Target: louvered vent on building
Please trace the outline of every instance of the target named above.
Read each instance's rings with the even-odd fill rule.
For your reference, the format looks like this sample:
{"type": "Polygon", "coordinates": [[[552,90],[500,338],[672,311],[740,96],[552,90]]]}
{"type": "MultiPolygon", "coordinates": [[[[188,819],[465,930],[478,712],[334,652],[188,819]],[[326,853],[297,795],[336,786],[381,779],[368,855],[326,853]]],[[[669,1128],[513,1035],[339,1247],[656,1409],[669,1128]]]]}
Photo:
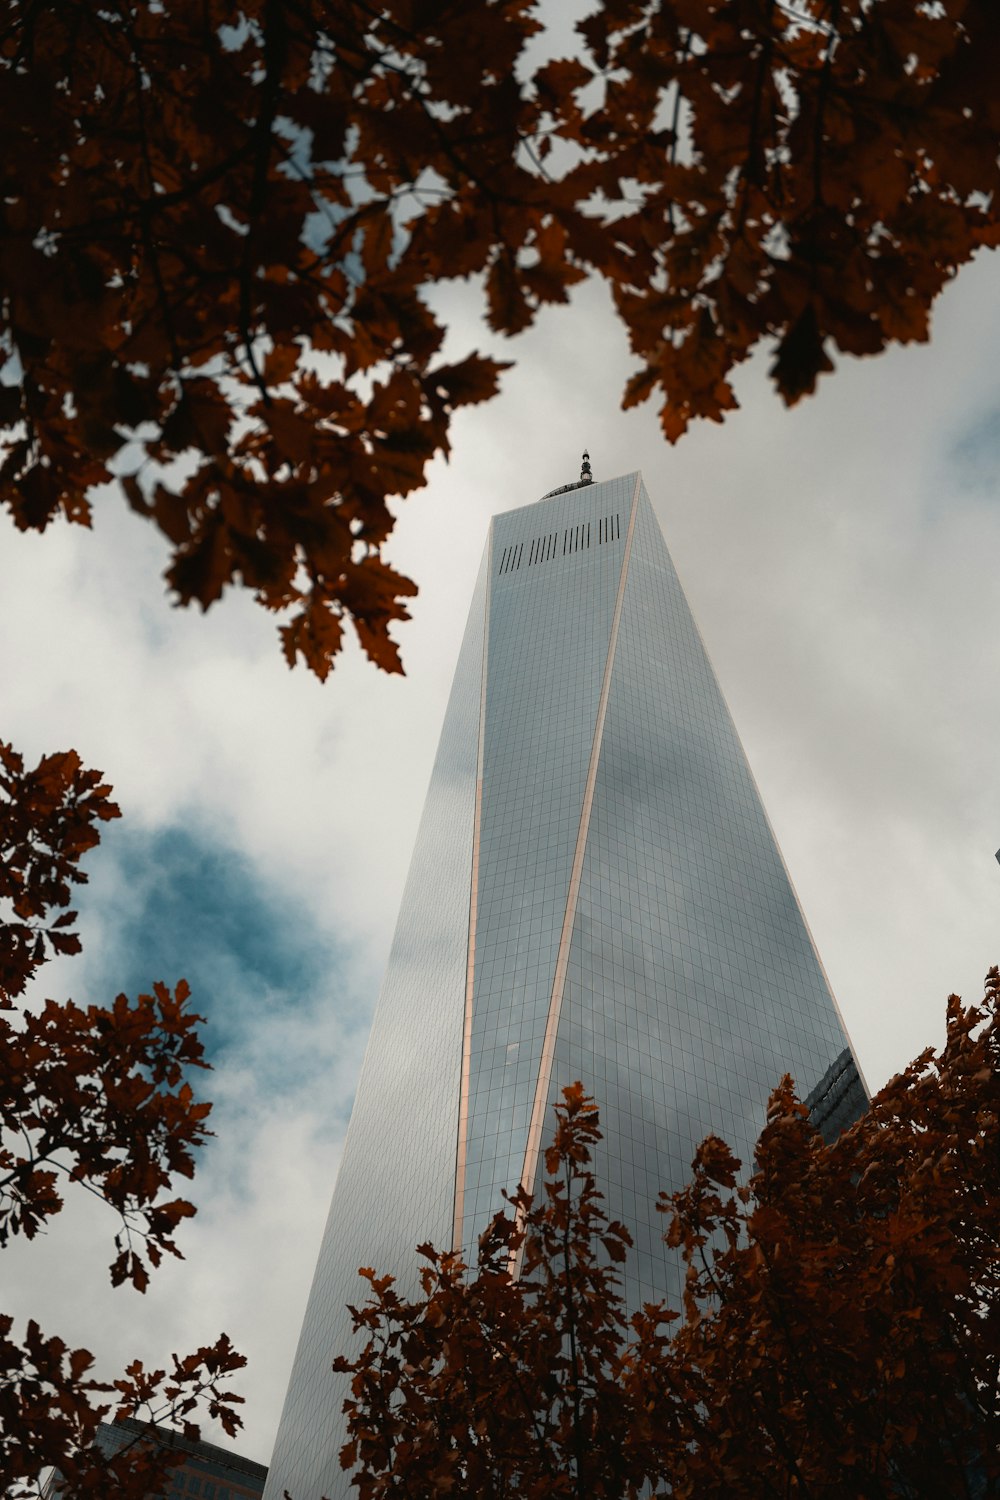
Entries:
{"type": "Polygon", "coordinates": [[[513,543],[502,549],[497,572],[502,575],[519,569],[523,561],[527,567],[548,562],[559,556],[565,556],[590,548],[592,544],[601,545],[621,539],[620,514],[615,514],[599,519],[595,524],[588,521],[564,529],[562,533],[554,532],[535,538],[528,543],[513,543]]]}

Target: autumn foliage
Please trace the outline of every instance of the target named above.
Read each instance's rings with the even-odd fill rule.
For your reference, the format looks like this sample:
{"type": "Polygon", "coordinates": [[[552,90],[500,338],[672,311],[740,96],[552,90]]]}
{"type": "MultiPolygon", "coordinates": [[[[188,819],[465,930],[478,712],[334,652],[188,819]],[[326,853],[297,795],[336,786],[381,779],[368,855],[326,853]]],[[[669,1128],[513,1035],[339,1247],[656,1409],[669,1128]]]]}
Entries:
{"type": "Polygon", "coordinates": [[[78,867],[81,856],[99,843],[98,823],[120,817],[120,809],[110,799],[110,788],[96,771],[84,769],[75,751],[46,755],[33,770],[26,771],[23,758],[10,746],[0,742],[0,901],[6,905],[0,935],[0,1006],[22,995],[28,981],[51,953],[74,954],[80,951],[79,937],[70,930],[78,914],[69,908],[73,887],[87,883],[87,875],[78,867]]]}
{"type": "Polygon", "coordinates": [[[446,357],[434,288],[457,277],[474,279],[491,330],[514,335],[587,275],[606,281],[638,362],[624,402],[659,396],[666,437],[736,405],[731,372],[761,342],[773,350],[772,379],[788,403],[811,390],[837,350],[857,356],[927,335],[931,303],[958,267],[998,237],[1000,19],[992,0],[608,0],[581,23],[573,57],[551,58],[534,0],[243,0],[129,0],[102,8],[80,0],[49,6],[9,0],[0,36],[4,149],[0,247],[0,496],[20,528],[43,528],[57,515],[88,524],[95,491],[112,478],[170,542],[169,583],[178,601],[209,606],[237,582],[280,616],[284,654],[326,675],[352,619],[367,653],[389,671],[400,667],[390,628],[415,590],[381,556],[394,519],[386,501],[420,487],[430,458],[448,452],[451,414],[495,394],[501,364],[476,352],[446,357]]]}
{"type": "Polygon", "coordinates": [[[946,1043],[939,1055],[928,1049],[874,1099],[866,1116],[828,1147],[786,1078],[775,1091],[748,1178],[723,1142],[711,1136],[696,1152],[690,1185],[661,1201],[667,1237],[687,1269],[683,1311],[650,1305],[627,1317],[618,1277],[630,1244],[625,1226],[608,1222],[589,1164],[599,1116],[578,1085],[566,1091],[539,1201],[516,1196],[481,1241],[479,1262],[470,1274],[454,1254],[423,1246],[422,1297],[400,1300],[391,1279],[366,1270],[370,1299],[354,1315],[365,1346],[355,1360],[335,1362],[351,1379],[344,1463],[360,1496],[572,1497],[593,1500],[660,1494],[691,1500],[797,1496],[839,1500],[996,1496],[1000,1488],[1000,972],[993,969],[981,1006],[949,1000],[946,1043]],[[515,1281],[507,1268],[523,1247],[523,1273],[515,1281]]]}
{"type": "MultiPolygon", "coordinates": [[[[99,773],[84,769],[76,752],[48,755],[29,771],[13,748],[0,742],[0,1250],[19,1235],[30,1239],[49,1229],[68,1192],[88,1190],[109,1205],[116,1225],[110,1273],[113,1286],[128,1281],[141,1292],[166,1253],[177,1255],[175,1231],[195,1208],[172,1192],[174,1178],[193,1175],[195,1149],[206,1139],[209,1104],[195,1099],[189,1073],[207,1066],[184,980],[172,991],[162,982],[133,1002],[121,994],[108,1007],[52,1001],[18,1007],[29,981],[52,954],[79,952],[71,890],[87,880],[78,860],[99,842],[98,823],[120,816],[99,773]]],[[[224,1379],[244,1363],[225,1336],[162,1370],[148,1370],[137,1360],[113,1383],[94,1377],[92,1356],[29,1321],[21,1342],[11,1316],[0,1313],[0,1489],[14,1497],[38,1494],[38,1480],[51,1464],[60,1468],[72,1495],[144,1500],[169,1465],[169,1455],[138,1443],[109,1461],[92,1450],[97,1424],[111,1411],[186,1424],[199,1405],[232,1433],[240,1423],[224,1379]]]]}

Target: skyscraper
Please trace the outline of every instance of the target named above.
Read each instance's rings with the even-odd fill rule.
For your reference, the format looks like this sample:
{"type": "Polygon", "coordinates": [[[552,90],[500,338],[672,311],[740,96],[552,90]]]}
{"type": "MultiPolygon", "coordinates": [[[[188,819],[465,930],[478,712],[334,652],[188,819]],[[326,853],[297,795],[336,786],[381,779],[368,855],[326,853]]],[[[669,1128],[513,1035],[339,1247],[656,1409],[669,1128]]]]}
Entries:
{"type": "Polygon", "coordinates": [[[679,1266],[662,1242],[657,1193],[684,1184],[695,1145],[713,1129],[746,1159],[763,1123],[768,1091],[789,1070],[827,1133],[861,1110],[865,1095],[837,1012],[738,739],[638,473],[592,484],[587,467],[580,482],[494,519],[477,583],[276,1444],[267,1497],[309,1500],[347,1492],[338,1467],[343,1389],[330,1372],[330,1358],[352,1346],[345,1303],[363,1298],[359,1265],[395,1274],[405,1292],[415,1288],[417,1242],[473,1247],[509,1187],[535,1184],[554,1100],[566,1084],[579,1079],[600,1104],[604,1140],[595,1166],[612,1215],[625,1221],[636,1239],[623,1287],[629,1302],[680,1295],[679,1266]]]}

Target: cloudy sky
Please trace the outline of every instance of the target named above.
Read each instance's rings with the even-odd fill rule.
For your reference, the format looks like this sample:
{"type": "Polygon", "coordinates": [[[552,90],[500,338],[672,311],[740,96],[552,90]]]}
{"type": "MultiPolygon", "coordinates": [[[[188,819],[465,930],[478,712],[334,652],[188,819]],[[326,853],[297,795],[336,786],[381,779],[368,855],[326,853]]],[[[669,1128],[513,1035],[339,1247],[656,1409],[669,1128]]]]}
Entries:
{"type": "MultiPolygon", "coordinates": [[[[619,412],[628,352],[601,291],[589,288],[499,352],[518,359],[499,400],[456,421],[452,463],[435,465],[427,489],[404,505],[389,556],[421,583],[413,620],[401,633],[407,677],[383,678],[352,650],[325,687],[282,663],[271,619],[237,596],[204,617],[168,608],[161,579],[166,552],[154,532],[111,495],[100,503],[93,533],[57,526],[43,538],[0,532],[0,732],[29,756],[72,745],[113,782],[124,813],[94,857],[83,907],[84,955],[46,970],[45,993],[99,1001],[185,976],[208,1023],[216,1133],[193,1186],[199,1216],[182,1234],[186,1260],[161,1271],[148,1295],[104,1291],[114,1223],[96,1203],[73,1204],[42,1243],[5,1254],[7,1308],[96,1351],[106,1372],[136,1354],[153,1362],[226,1332],[248,1356],[245,1453],[268,1460],[370,1015],[380,980],[488,519],[575,477],[586,445],[598,479],[642,468],[865,1071],[874,1088],[940,1034],[948,990],[974,996],[1000,951],[1000,777],[1000,360],[1000,261],[987,259],[969,269],[938,305],[932,344],[841,367],[815,398],[789,414],[768,390],[763,357],[738,382],[742,409],[723,426],[702,426],[671,451],[660,440],[655,411],[619,412]]],[[[458,352],[491,344],[465,293],[449,293],[458,352]]]]}

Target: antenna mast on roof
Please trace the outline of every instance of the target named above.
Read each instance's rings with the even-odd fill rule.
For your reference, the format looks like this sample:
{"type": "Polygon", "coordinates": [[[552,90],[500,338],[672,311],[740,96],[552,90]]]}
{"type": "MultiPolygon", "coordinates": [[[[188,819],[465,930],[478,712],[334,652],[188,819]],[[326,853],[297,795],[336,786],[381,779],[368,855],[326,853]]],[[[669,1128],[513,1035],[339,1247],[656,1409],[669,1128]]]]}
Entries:
{"type": "Polygon", "coordinates": [[[575,490],[581,487],[594,483],[590,462],[589,452],[584,451],[582,458],[582,465],[579,479],[560,486],[547,492],[542,498],[546,499],[575,490]]]}

